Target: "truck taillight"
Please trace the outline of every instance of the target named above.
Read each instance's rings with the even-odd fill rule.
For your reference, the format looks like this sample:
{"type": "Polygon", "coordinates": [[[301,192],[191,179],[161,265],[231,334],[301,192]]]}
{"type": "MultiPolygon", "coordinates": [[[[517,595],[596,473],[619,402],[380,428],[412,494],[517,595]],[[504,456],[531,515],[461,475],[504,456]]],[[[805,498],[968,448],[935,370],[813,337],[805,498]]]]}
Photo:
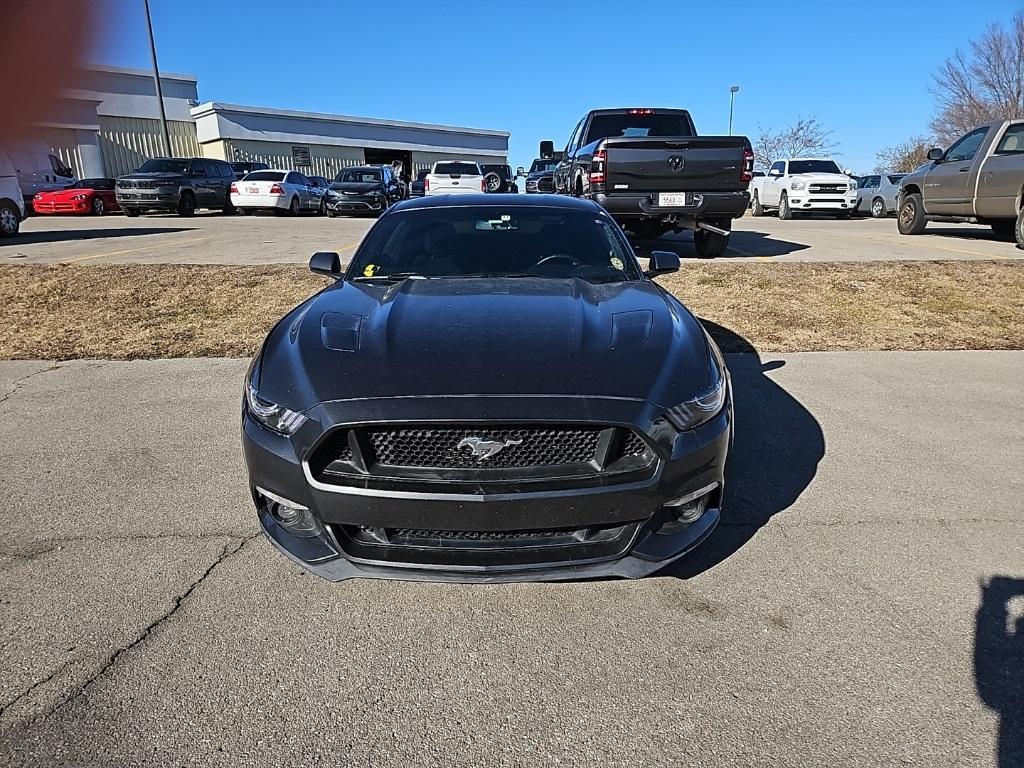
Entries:
{"type": "Polygon", "coordinates": [[[606,150],[600,149],[595,152],[592,158],[589,174],[589,178],[590,184],[602,184],[606,181],[605,171],[607,156],[606,150]]]}
{"type": "Polygon", "coordinates": [[[238,194],[238,189],[236,184],[232,183],[230,186],[230,193],[234,194],[238,194]]]}
{"type": "Polygon", "coordinates": [[[279,195],[284,194],[284,191],[280,184],[274,183],[270,189],[269,194],[277,194],[279,195]]]}
{"type": "Polygon", "coordinates": [[[740,181],[744,183],[749,183],[753,177],[753,171],[754,153],[749,147],[744,149],[743,156],[743,163],[740,181]]]}
{"type": "Polygon", "coordinates": [[[485,180],[481,178],[481,191],[483,192],[487,192],[487,184],[485,180]]]}
{"type": "Polygon", "coordinates": [[[430,187],[429,177],[425,177],[423,181],[424,187],[424,192],[429,191],[430,187]]]}

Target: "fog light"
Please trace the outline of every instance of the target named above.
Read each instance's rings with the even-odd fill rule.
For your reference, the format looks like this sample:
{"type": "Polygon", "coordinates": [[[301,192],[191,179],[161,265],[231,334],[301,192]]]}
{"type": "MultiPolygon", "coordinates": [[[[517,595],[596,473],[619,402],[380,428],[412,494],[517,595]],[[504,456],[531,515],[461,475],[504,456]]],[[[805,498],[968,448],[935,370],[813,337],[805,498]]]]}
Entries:
{"type": "Polygon", "coordinates": [[[710,493],[718,487],[716,482],[702,488],[667,502],[663,506],[668,513],[675,519],[666,524],[676,527],[690,524],[698,520],[706,510],[710,493]]]}
{"type": "Polygon", "coordinates": [[[304,506],[258,487],[255,489],[266,500],[268,510],[276,522],[293,535],[304,538],[316,537],[323,532],[323,526],[308,508],[304,506]]]}

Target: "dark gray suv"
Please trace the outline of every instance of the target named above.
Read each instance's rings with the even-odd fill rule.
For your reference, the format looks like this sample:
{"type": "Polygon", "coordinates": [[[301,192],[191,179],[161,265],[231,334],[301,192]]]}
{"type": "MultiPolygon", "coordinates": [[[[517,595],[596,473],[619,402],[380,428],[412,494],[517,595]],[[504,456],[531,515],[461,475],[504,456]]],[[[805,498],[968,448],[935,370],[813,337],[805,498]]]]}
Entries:
{"type": "Polygon", "coordinates": [[[230,197],[230,188],[235,179],[235,172],[226,161],[204,158],[155,158],[146,161],[135,173],[119,177],[116,182],[116,200],[126,216],[133,217],[145,211],[177,212],[180,216],[191,216],[198,208],[219,209],[229,214],[235,213],[230,197]]]}

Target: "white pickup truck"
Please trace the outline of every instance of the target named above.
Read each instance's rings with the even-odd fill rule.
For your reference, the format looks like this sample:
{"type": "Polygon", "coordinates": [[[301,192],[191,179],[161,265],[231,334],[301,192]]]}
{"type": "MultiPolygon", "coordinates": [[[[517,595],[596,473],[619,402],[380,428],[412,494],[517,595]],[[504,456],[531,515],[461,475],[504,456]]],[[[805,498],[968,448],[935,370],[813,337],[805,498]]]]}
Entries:
{"type": "Polygon", "coordinates": [[[765,176],[754,178],[750,185],[752,216],[764,216],[768,209],[776,209],[780,219],[792,219],[795,213],[807,211],[821,211],[830,212],[842,218],[848,218],[857,203],[857,182],[843,171],[833,160],[816,158],[794,158],[773,163],[765,176]]]}
{"type": "Polygon", "coordinates": [[[483,172],[477,163],[468,161],[444,160],[435,163],[430,173],[424,178],[424,196],[452,194],[481,193],[487,191],[483,172]]]}

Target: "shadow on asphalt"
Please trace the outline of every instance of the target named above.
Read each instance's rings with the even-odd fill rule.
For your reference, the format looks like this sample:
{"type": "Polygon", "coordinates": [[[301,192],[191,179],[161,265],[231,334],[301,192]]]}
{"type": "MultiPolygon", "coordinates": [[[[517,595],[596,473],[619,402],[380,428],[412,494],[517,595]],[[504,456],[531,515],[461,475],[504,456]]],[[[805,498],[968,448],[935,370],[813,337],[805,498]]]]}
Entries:
{"type": "MultiPolygon", "coordinates": [[[[730,248],[724,255],[737,258],[768,256],[779,256],[809,249],[808,245],[779,239],[767,233],[742,230],[732,232],[730,240],[730,248]]],[[[683,233],[666,235],[656,240],[642,239],[630,234],[629,239],[638,257],[648,259],[652,250],[665,250],[674,252],[681,258],[698,258],[691,232],[683,233]]]]}
{"type": "Polygon", "coordinates": [[[974,668],[977,691],[983,703],[997,713],[1000,719],[998,742],[998,767],[1005,768],[1024,766],[1024,579],[998,576],[981,585],[981,602],[976,614],[974,653],[974,668]]]}
{"type": "Polygon", "coordinates": [[[784,365],[784,361],[763,361],[755,348],[743,337],[726,328],[706,320],[701,321],[724,352],[733,353],[728,362],[733,385],[735,416],[734,444],[730,454],[721,522],[713,534],[696,549],[658,574],[688,579],[714,567],[737,552],[775,515],[789,508],[813,481],[826,448],[825,437],[818,421],[801,403],[765,374],[784,365]]]}
{"type": "Polygon", "coordinates": [[[23,232],[12,238],[1,240],[0,244],[6,244],[15,246],[36,243],[57,242],[73,240],[77,241],[106,238],[127,237],[173,233],[193,230],[193,227],[154,227],[144,228],[140,227],[132,228],[127,226],[122,228],[84,229],[44,231],[36,232],[23,232]]]}

